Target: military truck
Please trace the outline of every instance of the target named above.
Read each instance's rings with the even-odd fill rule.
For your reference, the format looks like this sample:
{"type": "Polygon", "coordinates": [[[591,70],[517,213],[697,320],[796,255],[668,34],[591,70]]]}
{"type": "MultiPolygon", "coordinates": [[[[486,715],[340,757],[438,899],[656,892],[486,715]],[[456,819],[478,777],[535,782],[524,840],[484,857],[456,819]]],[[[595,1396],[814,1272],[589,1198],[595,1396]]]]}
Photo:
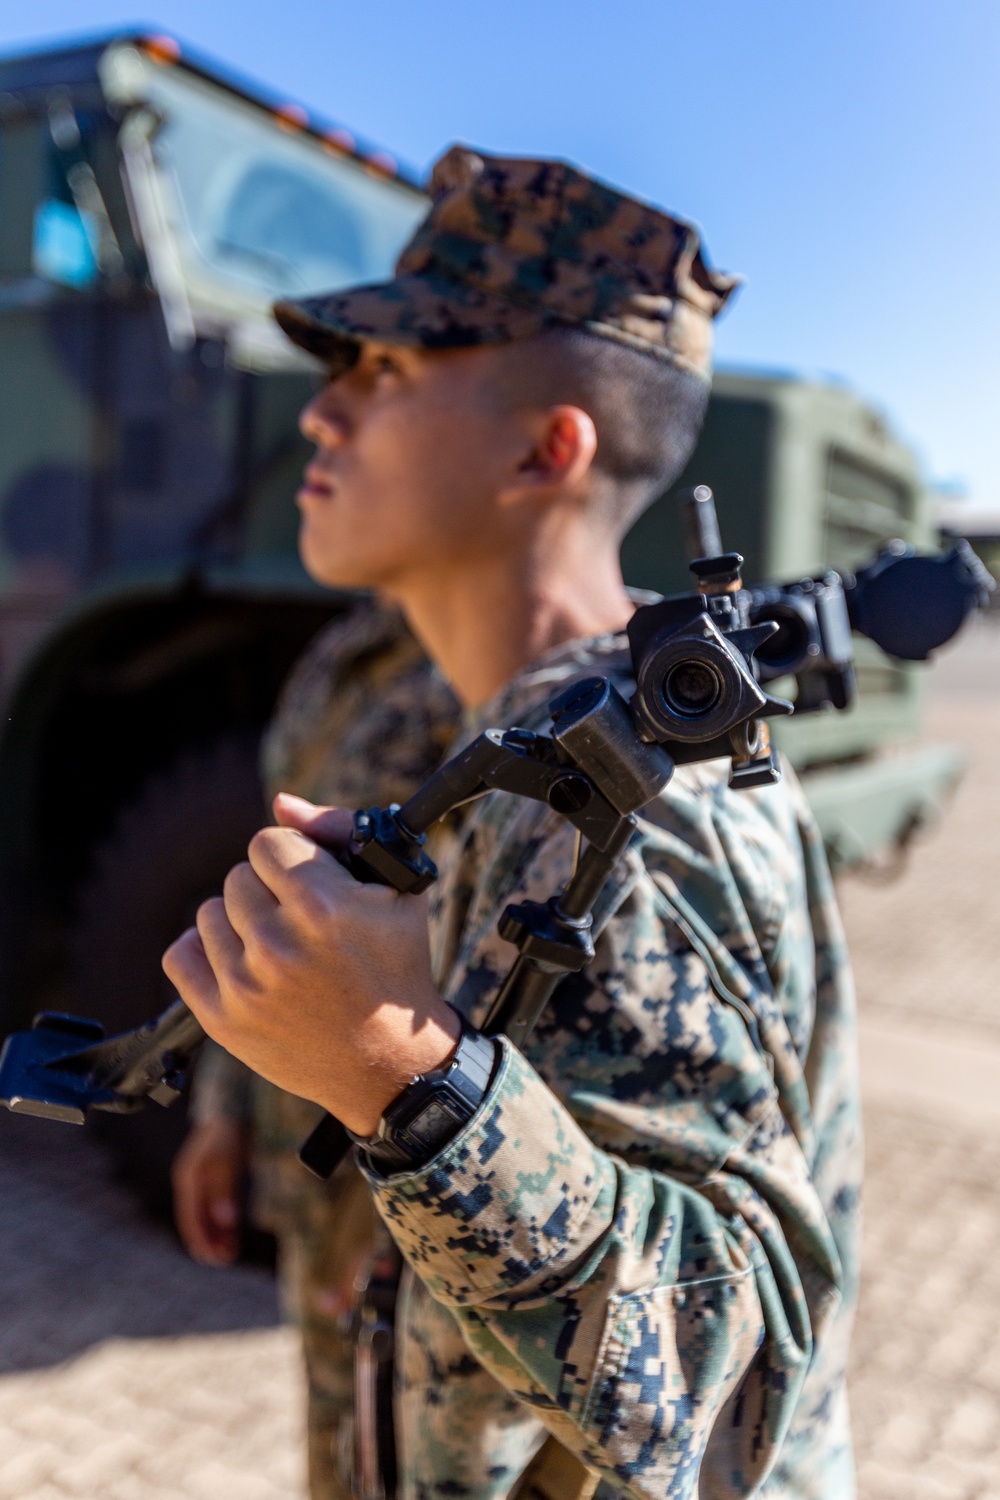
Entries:
{"type": "MultiPolygon", "coordinates": [[[[132,33],[0,60],[0,692],[0,1024],[12,1030],[39,1008],[76,1009],[119,1029],[157,1011],[166,999],[158,955],[238,856],[263,815],[256,746],[283,677],[308,639],[349,601],[312,586],[296,558],[294,490],[305,452],[295,421],[318,373],[279,333],[268,313],[273,298],[384,277],[427,205],[417,180],[380,151],[188,54],[170,37],[132,33]]],[[[684,479],[714,486],[726,538],[748,554],[748,578],[789,577],[864,559],[887,537],[930,540],[923,493],[913,457],[869,407],[842,388],[731,372],[718,377],[704,437],[684,479]]],[[[853,714],[785,725],[783,743],[806,775],[837,863],[858,861],[909,832],[936,803],[958,767],[947,751],[876,754],[917,734],[919,676],[862,649],[862,702],[853,714]]],[[[686,586],[670,496],[642,519],[624,547],[629,580],[664,592],[686,586]]],[[[165,1159],[184,1124],[178,1111],[130,1122],[118,1141],[139,1160],[165,1159]]]]}

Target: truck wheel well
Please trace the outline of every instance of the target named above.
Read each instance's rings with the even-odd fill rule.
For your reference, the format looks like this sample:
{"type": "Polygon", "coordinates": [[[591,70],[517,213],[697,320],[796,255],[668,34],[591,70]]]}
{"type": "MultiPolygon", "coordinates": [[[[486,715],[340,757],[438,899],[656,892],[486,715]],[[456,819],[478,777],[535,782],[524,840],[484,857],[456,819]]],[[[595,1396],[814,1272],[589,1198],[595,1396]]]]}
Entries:
{"type": "MultiPolygon", "coordinates": [[[[194,920],[199,902],[218,893],[229,867],[246,853],[247,841],[266,816],[257,767],[257,735],[226,732],[207,744],[186,749],[172,764],[151,772],[135,797],[120,807],[113,825],[95,846],[89,868],[79,883],[69,928],[66,984],[70,1010],[101,1022],[109,1035],[137,1026],[163,1010],[175,996],[159,962],[167,946],[194,920]]],[[[150,1205],[162,1210],[170,1208],[170,1163],[186,1129],[186,1099],[165,1110],[151,1106],[135,1116],[95,1115],[90,1124],[112,1149],[119,1165],[150,1205]]]]}
{"type": "Polygon", "coordinates": [[[75,621],[48,644],[15,695],[0,753],[0,894],[8,917],[0,941],[5,1023],[21,1020],[37,1006],[62,1003],[67,960],[66,939],[76,889],[122,806],[133,800],[150,777],[185,753],[227,734],[259,735],[271,712],[281,683],[312,635],[345,606],[345,600],[252,599],[187,591],[120,602],[75,621]]]}

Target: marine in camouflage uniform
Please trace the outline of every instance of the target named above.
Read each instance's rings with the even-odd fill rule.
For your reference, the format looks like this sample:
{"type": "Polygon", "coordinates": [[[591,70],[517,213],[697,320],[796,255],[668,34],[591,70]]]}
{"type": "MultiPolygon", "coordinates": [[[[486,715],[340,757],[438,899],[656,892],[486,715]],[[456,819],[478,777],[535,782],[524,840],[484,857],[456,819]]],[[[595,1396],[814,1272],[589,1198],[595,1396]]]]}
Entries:
{"type": "MultiPolygon", "coordinates": [[[[412,1268],[398,1321],[401,1443],[411,1495],[502,1497],[548,1431],[633,1495],[731,1497],[760,1493],[789,1500],[842,1500],[854,1492],[843,1370],[856,1291],[860,1145],[853,995],[843,938],[821,840],[791,770],[777,787],[731,792],[725,762],[680,768],[652,806],[602,903],[596,958],[583,974],[562,983],[522,1056],[506,1043],[504,1066],[478,1118],[426,1170],[387,1178],[368,1172],[376,1203],[412,1268]]],[[[445,998],[473,1021],[481,1020],[513,957],[495,929],[507,901],[545,900],[572,871],[576,833],[548,809],[498,793],[472,805],[434,846],[442,880],[432,890],[431,928],[435,975],[445,998]]],[[[468,727],[538,723],[559,686],[597,671],[629,690],[626,641],[610,638],[559,649],[515,680],[468,727]]]]}
{"type": "MultiPolygon", "coordinates": [[[[225,1118],[246,1122],[251,1130],[252,1218],[278,1238],[282,1288],[287,1310],[301,1333],[306,1371],[309,1484],[312,1500],[331,1500],[347,1494],[345,1477],[350,1473],[353,1360],[350,1301],[343,1293],[390,1242],[361,1175],[348,1163],[326,1184],[302,1168],[296,1153],[320,1116],[317,1107],[267,1083],[211,1042],[199,1062],[192,1104],[195,1121],[225,1118]]],[[[370,603],[361,603],[318,635],[289,678],[264,741],[261,771],[271,795],[286,790],[322,803],[359,806],[405,800],[435,768],[454,733],[460,712],[454,698],[397,613],[370,603]]]]}
{"type": "MultiPolygon", "coordinates": [[[[843,1373],[856,1284],[860,1150],[853,999],[843,940],[820,840],[791,773],[774,788],[732,792],[719,762],[683,768],[642,814],[635,838],[601,902],[596,959],[582,975],[563,981],[523,1055],[503,1041],[501,1064],[476,1115],[428,1165],[386,1177],[365,1168],[375,1204],[410,1266],[397,1319],[399,1429],[404,1496],[500,1500],[548,1432],[600,1477],[603,1495],[722,1500],[759,1493],[784,1500],[844,1500],[854,1492],[843,1373]]],[[[705,265],[694,229],[558,163],[489,158],[455,147],[434,172],[434,206],[387,284],[277,306],[276,316],[292,337],[343,371],[365,337],[426,348],[501,342],[567,323],[708,377],[711,322],[734,284],[705,265]]],[[[547,898],[570,874],[576,845],[573,830],[540,806],[495,793],[461,810],[440,832],[430,921],[435,980],[446,999],[473,1021],[482,1017],[513,957],[495,926],[509,900],[547,898]]],[[[465,727],[470,737],[484,725],[544,727],[546,701],[575,678],[605,672],[630,691],[623,638],[565,644],[524,670],[465,727]]]]}

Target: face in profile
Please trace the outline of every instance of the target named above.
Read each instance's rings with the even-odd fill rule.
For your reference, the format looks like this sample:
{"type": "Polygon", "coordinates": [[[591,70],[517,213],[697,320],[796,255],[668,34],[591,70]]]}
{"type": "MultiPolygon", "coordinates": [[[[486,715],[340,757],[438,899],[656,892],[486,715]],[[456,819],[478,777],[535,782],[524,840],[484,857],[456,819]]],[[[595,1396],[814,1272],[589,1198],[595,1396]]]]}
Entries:
{"type": "Polygon", "coordinates": [[[366,342],[356,365],[321,390],[303,411],[300,423],[304,435],[317,446],[296,499],[301,513],[300,552],[310,575],[328,586],[376,588],[389,592],[404,576],[461,562],[468,550],[490,545],[490,525],[499,523],[494,498],[515,458],[520,435],[489,393],[490,349],[428,352],[366,342]]]}

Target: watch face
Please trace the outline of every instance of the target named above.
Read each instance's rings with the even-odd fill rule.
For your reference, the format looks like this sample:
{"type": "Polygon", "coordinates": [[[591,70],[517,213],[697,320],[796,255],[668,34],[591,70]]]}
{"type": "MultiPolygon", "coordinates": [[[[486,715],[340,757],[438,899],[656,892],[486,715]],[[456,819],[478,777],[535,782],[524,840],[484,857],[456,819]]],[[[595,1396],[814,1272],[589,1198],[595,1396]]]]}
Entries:
{"type": "Polygon", "coordinates": [[[456,1125],[464,1122],[454,1109],[448,1107],[448,1101],[440,1098],[432,1098],[406,1128],[406,1134],[423,1147],[432,1147],[455,1132],[456,1125]]]}

